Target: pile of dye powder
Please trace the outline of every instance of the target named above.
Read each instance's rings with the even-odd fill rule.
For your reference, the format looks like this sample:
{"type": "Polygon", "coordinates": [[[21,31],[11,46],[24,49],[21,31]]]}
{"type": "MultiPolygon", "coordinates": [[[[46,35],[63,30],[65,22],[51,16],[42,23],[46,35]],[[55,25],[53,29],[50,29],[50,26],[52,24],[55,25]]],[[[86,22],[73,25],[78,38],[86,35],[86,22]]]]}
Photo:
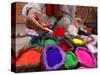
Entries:
{"type": "Polygon", "coordinates": [[[51,39],[47,39],[46,41],[45,39],[44,45],[55,44],[57,43],[55,41],[51,39]]]}
{"type": "Polygon", "coordinates": [[[39,37],[35,37],[34,40],[32,39],[29,41],[30,45],[36,45],[36,46],[40,44],[40,38],[39,37]]]}
{"type": "Polygon", "coordinates": [[[63,26],[60,26],[56,28],[53,30],[55,36],[64,36],[64,31],[65,31],[63,26]]]}
{"type": "Polygon", "coordinates": [[[76,44],[83,44],[84,43],[82,39],[74,38],[71,40],[76,44]]]}
{"type": "Polygon", "coordinates": [[[90,65],[90,66],[94,64],[93,62],[93,58],[92,60],[90,53],[89,55],[86,51],[82,50],[79,50],[77,56],[79,60],[80,58],[81,63],[82,62],[84,61],[84,64],[90,65]]]}
{"type": "Polygon", "coordinates": [[[66,60],[68,60],[67,63],[69,65],[73,63],[73,59],[71,58],[73,58],[69,53],[66,57],[66,60]]]}
{"type": "Polygon", "coordinates": [[[73,55],[75,54],[71,52],[67,52],[66,55],[65,68],[72,68],[76,66],[77,64],[77,59],[75,55],[73,55]]]}
{"type": "MultiPolygon", "coordinates": [[[[17,64],[22,64],[20,65],[32,63],[33,64],[38,63],[36,62],[40,61],[40,55],[41,57],[40,53],[36,52],[38,51],[32,50],[30,50],[22,54],[18,60],[17,59],[17,64]]],[[[50,48],[47,52],[46,54],[48,55],[46,60],[48,61],[48,65],[52,66],[51,67],[57,64],[58,63],[60,63],[62,59],[61,56],[61,55],[56,48],[54,49],[55,48],[50,48]]],[[[87,54],[84,52],[79,52],[79,55],[81,55],[77,57],[80,57],[78,59],[82,58],[80,59],[85,62],[87,64],[91,64],[92,66],[93,62],[92,64],[92,60],[89,54],[87,54]],[[82,55],[83,54],[85,55],[82,55]],[[90,61],[87,61],[88,60],[90,61]]],[[[59,27],[53,30],[54,31],[54,35],[57,36],[64,36],[64,27],[62,26],[59,27]]],[[[60,45],[59,45],[63,50],[63,51],[67,52],[65,51],[70,50],[70,48],[69,44],[68,44],[64,41],[60,41],[60,45]]],[[[74,60],[74,59],[69,53],[66,57],[67,66],[68,65],[73,64],[74,60]],[[68,60],[70,61],[67,61],[68,60]]],[[[85,42],[81,39],[75,38],[71,40],[73,41],[73,42],[77,44],[82,44],[85,42]]],[[[47,39],[47,41],[46,39],[44,44],[47,45],[52,44],[56,44],[56,42],[55,41],[51,39],[47,39]]],[[[37,41],[35,40],[32,42],[30,43],[37,43],[37,41]]],[[[39,40],[38,38],[37,40],[39,40]]]]}
{"type": "Polygon", "coordinates": [[[34,50],[30,50],[25,52],[18,58],[18,59],[16,63],[21,65],[30,64],[34,64],[39,62],[40,60],[40,53],[34,50]]]}
{"type": "Polygon", "coordinates": [[[61,54],[60,54],[58,49],[56,48],[50,47],[47,51],[47,59],[48,63],[47,61],[48,65],[52,66],[51,67],[55,65],[56,65],[56,64],[61,62],[62,58],[61,59],[61,54]]]}
{"type": "Polygon", "coordinates": [[[61,43],[59,45],[65,52],[71,49],[69,45],[63,41],[61,41],[61,43]]]}

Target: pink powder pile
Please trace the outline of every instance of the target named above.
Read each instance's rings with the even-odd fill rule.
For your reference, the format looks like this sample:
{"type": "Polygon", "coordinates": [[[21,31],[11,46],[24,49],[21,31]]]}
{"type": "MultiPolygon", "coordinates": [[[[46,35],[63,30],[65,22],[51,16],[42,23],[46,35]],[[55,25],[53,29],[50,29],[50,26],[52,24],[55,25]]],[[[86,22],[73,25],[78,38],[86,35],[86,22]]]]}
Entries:
{"type": "Polygon", "coordinates": [[[79,48],[76,53],[77,56],[80,62],[85,65],[91,67],[95,66],[95,62],[94,59],[95,59],[92,55],[92,54],[88,52],[86,48],[81,49],[83,48],[79,48]]]}

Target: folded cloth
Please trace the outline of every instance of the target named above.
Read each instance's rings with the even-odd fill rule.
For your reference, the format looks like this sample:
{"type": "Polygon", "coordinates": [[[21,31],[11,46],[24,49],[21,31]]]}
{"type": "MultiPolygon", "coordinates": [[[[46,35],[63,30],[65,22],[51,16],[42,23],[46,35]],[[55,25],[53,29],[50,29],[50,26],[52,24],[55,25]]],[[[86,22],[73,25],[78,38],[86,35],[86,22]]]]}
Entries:
{"type": "Polygon", "coordinates": [[[39,34],[34,30],[26,28],[27,29],[25,29],[27,34],[34,36],[39,36],[39,34]]]}

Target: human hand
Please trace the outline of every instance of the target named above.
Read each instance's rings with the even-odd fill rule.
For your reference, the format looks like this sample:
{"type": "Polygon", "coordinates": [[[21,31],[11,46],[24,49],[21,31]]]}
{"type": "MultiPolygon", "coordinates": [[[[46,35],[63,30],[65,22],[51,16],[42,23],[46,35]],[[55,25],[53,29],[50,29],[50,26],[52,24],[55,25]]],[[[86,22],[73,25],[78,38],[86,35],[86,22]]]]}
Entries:
{"type": "Polygon", "coordinates": [[[53,31],[48,28],[44,28],[50,33],[48,34],[53,34],[53,31]]]}
{"type": "Polygon", "coordinates": [[[49,28],[49,24],[47,22],[43,22],[45,23],[42,23],[42,26],[47,28],[48,26],[49,28]]]}

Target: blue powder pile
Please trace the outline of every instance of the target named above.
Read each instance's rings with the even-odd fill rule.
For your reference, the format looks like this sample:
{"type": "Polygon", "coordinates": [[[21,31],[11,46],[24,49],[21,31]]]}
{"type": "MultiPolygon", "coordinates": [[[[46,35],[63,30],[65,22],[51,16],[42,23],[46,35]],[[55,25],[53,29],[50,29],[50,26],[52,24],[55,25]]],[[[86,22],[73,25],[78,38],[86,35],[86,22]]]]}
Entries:
{"type": "Polygon", "coordinates": [[[53,47],[49,47],[46,54],[47,54],[47,61],[49,62],[47,62],[50,67],[54,66],[62,61],[62,58],[60,53],[58,49],[58,48],[53,47]]]}

